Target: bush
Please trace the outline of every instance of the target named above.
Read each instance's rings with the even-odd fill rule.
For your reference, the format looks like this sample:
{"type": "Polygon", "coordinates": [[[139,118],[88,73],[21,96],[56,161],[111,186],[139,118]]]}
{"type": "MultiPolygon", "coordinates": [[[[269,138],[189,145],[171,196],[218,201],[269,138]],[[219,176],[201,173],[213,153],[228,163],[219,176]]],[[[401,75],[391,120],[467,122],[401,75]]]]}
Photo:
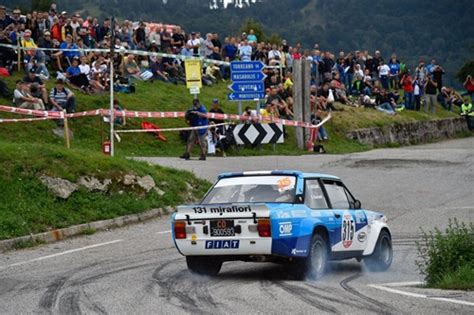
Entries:
{"type": "MultiPolygon", "coordinates": [[[[428,232],[422,231],[422,241],[417,243],[418,259],[416,263],[422,275],[424,275],[428,287],[440,287],[441,283],[443,288],[446,288],[447,279],[451,279],[452,284],[451,288],[460,288],[454,283],[458,276],[470,272],[474,272],[474,225],[472,222],[467,225],[455,219],[450,219],[447,230],[443,233],[437,228],[433,231],[428,232]]],[[[466,283],[461,287],[465,289],[474,288],[474,282],[469,284],[466,283]]]]}

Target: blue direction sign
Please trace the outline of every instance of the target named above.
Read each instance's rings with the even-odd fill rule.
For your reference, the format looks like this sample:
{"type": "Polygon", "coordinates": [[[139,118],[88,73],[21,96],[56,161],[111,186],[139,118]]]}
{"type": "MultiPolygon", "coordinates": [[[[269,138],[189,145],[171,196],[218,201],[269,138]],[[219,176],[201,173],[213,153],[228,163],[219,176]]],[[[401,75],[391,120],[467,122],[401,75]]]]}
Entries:
{"type": "Polygon", "coordinates": [[[264,92],[265,88],[263,82],[236,82],[230,85],[229,84],[229,89],[233,92],[264,92]]]}
{"type": "Polygon", "coordinates": [[[240,82],[257,81],[261,81],[265,79],[266,78],[265,74],[259,71],[260,72],[233,72],[231,75],[231,80],[234,82],[240,82]]]}
{"type": "Polygon", "coordinates": [[[228,94],[228,99],[231,101],[249,101],[257,99],[262,99],[266,96],[264,92],[265,88],[263,81],[267,76],[262,72],[265,66],[262,62],[258,61],[239,62],[231,62],[231,80],[233,81],[229,88],[233,93],[228,94]]]}
{"type": "Polygon", "coordinates": [[[231,63],[231,71],[234,72],[246,72],[253,71],[257,72],[263,70],[265,66],[265,64],[260,61],[253,61],[243,62],[237,61],[231,63]]]}
{"type": "Polygon", "coordinates": [[[236,92],[234,93],[229,93],[228,96],[228,100],[231,101],[245,101],[259,99],[264,99],[265,97],[265,93],[261,92],[236,92]]]}

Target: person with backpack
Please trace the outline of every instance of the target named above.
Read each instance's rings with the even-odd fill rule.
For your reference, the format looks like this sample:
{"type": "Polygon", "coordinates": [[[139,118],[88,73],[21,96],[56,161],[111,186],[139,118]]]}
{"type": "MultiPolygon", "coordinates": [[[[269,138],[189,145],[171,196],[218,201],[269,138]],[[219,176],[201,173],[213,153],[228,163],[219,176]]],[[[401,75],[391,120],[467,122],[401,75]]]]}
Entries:
{"type": "Polygon", "coordinates": [[[207,133],[208,119],[202,115],[208,114],[204,105],[200,103],[199,99],[194,99],[193,103],[193,107],[187,111],[185,116],[187,123],[192,127],[207,126],[203,128],[195,129],[191,130],[187,140],[186,152],[179,158],[190,160],[190,153],[196,141],[198,142],[200,147],[201,155],[199,160],[206,160],[207,146],[207,140],[206,135],[207,133]]]}
{"type": "MultiPolygon", "coordinates": [[[[58,79],[55,84],[55,87],[51,90],[49,99],[52,106],[52,111],[62,111],[65,109],[67,113],[74,113],[76,109],[76,103],[74,94],[70,90],[66,88],[63,79],[58,79]]],[[[63,121],[59,121],[58,125],[62,125],[63,121]]]]}

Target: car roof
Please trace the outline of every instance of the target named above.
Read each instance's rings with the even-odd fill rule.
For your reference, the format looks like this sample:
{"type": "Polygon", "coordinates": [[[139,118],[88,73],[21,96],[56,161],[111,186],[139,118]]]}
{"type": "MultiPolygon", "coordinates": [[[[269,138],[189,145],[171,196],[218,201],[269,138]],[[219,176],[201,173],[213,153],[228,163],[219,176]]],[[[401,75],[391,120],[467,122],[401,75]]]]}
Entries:
{"type": "Polygon", "coordinates": [[[223,173],[218,176],[218,179],[237,177],[250,176],[258,176],[279,175],[296,176],[304,178],[325,178],[329,179],[340,180],[338,177],[331,175],[319,173],[307,173],[296,170],[273,170],[271,171],[259,171],[237,172],[233,172],[223,173]]]}

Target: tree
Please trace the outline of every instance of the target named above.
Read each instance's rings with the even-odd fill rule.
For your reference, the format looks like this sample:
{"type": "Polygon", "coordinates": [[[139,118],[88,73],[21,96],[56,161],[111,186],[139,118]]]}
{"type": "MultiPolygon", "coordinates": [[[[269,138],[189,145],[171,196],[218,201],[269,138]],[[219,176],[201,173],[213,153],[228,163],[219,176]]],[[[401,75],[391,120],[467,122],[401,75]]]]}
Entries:
{"type": "Polygon", "coordinates": [[[252,30],[253,30],[255,35],[256,35],[259,42],[266,41],[266,36],[264,33],[262,24],[252,19],[248,18],[247,18],[243,24],[241,25],[240,30],[241,33],[246,32],[247,34],[252,30]]]}
{"type": "MultiPolygon", "coordinates": [[[[462,83],[463,83],[468,75],[471,75],[471,77],[474,77],[474,59],[471,59],[464,64],[457,73],[456,76],[457,79],[462,83]]],[[[473,49],[474,51],[474,47],[473,45],[473,49]]]]}
{"type": "Polygon", "coordinates": [[[51,5],[53,1],[51,0],[32,0],[31,3],[31,10],[34,11],[49,11],[51,7],[51,5]]]}

